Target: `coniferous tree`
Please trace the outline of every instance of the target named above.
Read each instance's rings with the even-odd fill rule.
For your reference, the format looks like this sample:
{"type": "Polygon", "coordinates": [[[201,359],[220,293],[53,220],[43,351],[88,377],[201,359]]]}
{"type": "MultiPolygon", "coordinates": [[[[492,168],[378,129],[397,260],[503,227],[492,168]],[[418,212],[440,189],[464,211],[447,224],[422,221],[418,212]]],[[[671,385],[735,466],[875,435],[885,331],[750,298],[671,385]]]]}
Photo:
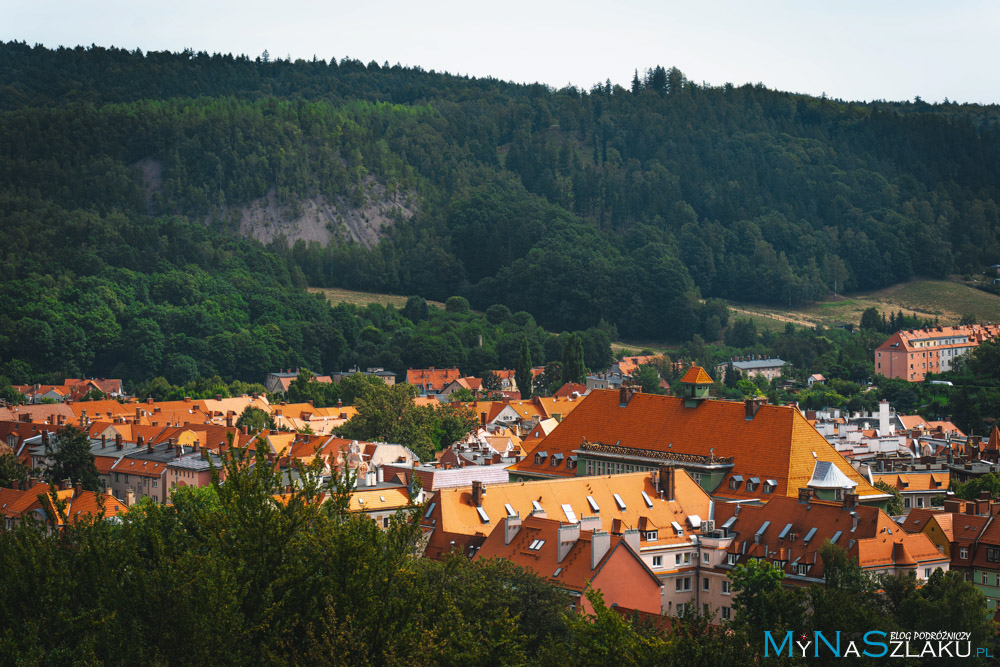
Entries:
{"type": "Polygon", "coordinates": [[[531,367],[532,369],[531,357],[526,336],[521,338],[521,344],[515,369],[515,380],[521,395],[521,399],[530,399],[532,394],[532,379],[531,367]]]}
{"type": "Polygon", "coordinates": [[[563,382],[586,383],[586,372],[584,364],[584,353],[582,340],[575,332],[568,337],[564,347],[562,363],[563,382]]]}

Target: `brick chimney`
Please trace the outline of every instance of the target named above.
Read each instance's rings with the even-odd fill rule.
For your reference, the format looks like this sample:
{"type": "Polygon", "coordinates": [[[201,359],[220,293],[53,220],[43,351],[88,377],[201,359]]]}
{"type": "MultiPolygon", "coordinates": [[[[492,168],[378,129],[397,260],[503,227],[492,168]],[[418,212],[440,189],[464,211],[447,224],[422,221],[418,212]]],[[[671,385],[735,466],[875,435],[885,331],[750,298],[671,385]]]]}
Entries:
{"type": "Polygon", "coordinates": [[[800,488],[798,491],[798,502],[801,504],[808,504],[813,497],[814,493],[813,489],[809,488],[800,488]]]}
{"type": "Polygon", "coordinates": [[[475,507],[482,507],[482,499],[486,492],[483,482],[478,480],[472,481],[472,501],[475,507]]]}
{"type": "Polygon", "coordinates": [[[670,501],[674,500],[675,486],[675,475],[676,471],[675,466],[669,465],[661,465],[659,469],[658,480],[658,490],[666,500],[670,501]]]}
{"type": "Polygon", "coordinates": [[[101,437],[101,447],[102,449],[106,447],[107,445],[107,439],[106,434],[102,434],[101,437]]]}
{"type": "Polygon", "coordinates": [[[962,513],[962,508],[963,504],[960,500],[954,499],[945,499],[943,503],[944,512],[951,513],[962,513]]]}
{"type": "Polygon", "coordinates": [[[72,485],[72,480],[69,478],[65,478],[60,484],[60,490],[66,490],[70,489],[72,485]]]}
{"type": "Polygon", "coordinates": [[[82,482],[77,482],[73,484],[73,492],[74,490],[73,497],[78,498],[82,493],[82,482]]]}
{"type": "Polygon", "coordinates": [[[857,507],[858,501],[858,494],[854,493],[844,493],[844,504],[843,506],[845,510],[853,510],[857,507]]]}

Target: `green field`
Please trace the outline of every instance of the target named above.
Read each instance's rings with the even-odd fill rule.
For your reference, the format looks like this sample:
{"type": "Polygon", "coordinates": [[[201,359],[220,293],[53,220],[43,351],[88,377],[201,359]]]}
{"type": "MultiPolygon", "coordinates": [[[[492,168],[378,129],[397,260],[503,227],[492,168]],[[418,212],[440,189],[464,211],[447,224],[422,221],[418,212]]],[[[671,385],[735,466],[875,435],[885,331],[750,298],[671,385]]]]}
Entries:
{"type": "MultiPolygon", "coordinates": [[[[405,306],[408,297],[397,295],[364,292],[335,288],[318,288],[310,287],[306,289],[312,293],[322,293],[330,303],[334,305],[341,303],[346,303],[363,306],[374,303],[385,305],[392,305],[397,308],[405,306]]],[[[445,303],[427,300],[428,305],[443,308],[445,303]]]]}
{"type": "Polygon", "coordinates": [[[780,329],[788,322],[803,326],[832,326],[858,323],[864,310],[872,306],[885,313],[902,311],[908,315],[914,315],[922,319],[939,319],[942,324],[957,324],[964,314],[974,315],[979,322],[1000,322],[1000,296],[993,295],[957,281],[929,280],[915,280],[871,292],[857,293],[795,309],[785,309],[749,304],[731,304],[737,316],[750,316],[761,328],[780,329]]]}

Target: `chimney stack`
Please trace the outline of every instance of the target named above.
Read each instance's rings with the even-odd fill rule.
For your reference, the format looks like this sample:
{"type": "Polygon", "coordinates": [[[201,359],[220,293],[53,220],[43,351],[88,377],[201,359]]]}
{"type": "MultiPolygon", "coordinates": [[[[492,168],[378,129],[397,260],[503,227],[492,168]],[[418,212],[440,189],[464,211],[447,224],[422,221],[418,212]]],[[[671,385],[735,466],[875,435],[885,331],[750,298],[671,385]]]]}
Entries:
{"type": "Polygon", "coordinates": [[[658,480],[658,490],[667,501],[673,501],[675,490],[675,476],[676,470],[674,465],[661,465],[659,469],[658,480]]]}
{"type": "Polygon", "coordinates": [[[511,516],[509,515],[505,517],[504,526],[505,545],[509,545],[520,529],[522,521],[519,516],[511,516]]]}
{"type": "Polygon", "coordinates": [[[808,504],[811,500],[814,494],[813,489],[809,488],[800,488],[798,491],[798,502],[801,504],[808,504]]]}
{"type": "Polygon", "coordinates": [[[81,495],[82,491],[82,482],[77,482],[73,484],[73,491],[74,489],[73,498],[77,498],[81,495]]]}
{"type": "Polygon", "coordinates": [[[858,501],[858,494],[854,493],[844,493],[844,509],[849,510],[853,510],[857,507],[858,501]]]}
{"type": "Polygon", "coordinates": [[[61,482],[60,486],[60,490],[67,490],[71,488],[72,484],[72,480],[70,478],[66,478],[61,482]]]}
{"type": "Polygon", "coordinates": [[[485,490],[483,482],[478,480],[472,481],[472,500],[475,507],[482,507],[482,499],[485,494],[485,490]]]}
{"type": "Polygon", "coordinates": [[[102,434],[101,437],[101,447],[102,449],[106,447],[107,445],[107,439],[106,434],[102,434]]]}
{"type": "Polygon", "coordinates": [[[595,570],[610,548],[610,534],[604,531],[594,531],[591,536],[591,570],[595,570]]]}
{"type": "Polygon", "coordinates": [[[578,540],[580,535],[580,527],[579,523],[560,525],[557,532],[557,562],[561,564],[566,556],[578,540]]]}

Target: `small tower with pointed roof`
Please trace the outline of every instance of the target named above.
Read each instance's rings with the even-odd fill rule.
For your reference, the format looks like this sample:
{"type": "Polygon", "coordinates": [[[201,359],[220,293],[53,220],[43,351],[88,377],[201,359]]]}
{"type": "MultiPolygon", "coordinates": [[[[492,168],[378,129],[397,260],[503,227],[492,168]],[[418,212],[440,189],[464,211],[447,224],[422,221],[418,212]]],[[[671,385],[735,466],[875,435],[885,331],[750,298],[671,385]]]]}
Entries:
{"type": "Polygon", "coordinates": [[[702,400],[709,398],[709,389],[715,383],[712,379],[702,367],[698,366],[692,366],[685,374],[681,380],[683,387],[683,396],[686,408],[696,408],[702,400]]]}

